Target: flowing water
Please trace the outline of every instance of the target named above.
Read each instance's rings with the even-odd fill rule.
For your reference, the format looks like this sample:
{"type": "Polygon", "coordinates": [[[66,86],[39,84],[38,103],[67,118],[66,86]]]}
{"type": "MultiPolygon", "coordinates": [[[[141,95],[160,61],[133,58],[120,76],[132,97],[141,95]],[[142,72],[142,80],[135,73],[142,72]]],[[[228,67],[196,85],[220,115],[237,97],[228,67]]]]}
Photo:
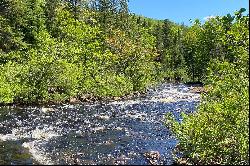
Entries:
{"type": "Polygon", "coordinates": [[[181,84],[164,84],[148,90],[145,96],[129,100],[125,100],[106,102],[78,104],[72,105],[52,105],[37,107],[0,107],[0,164],[83,164],[94,165],[98,164],[143,165],[148,165],[149,161],[144,154],[151,151],[156,151],[161,155],[158,160],[158,164],[171,165],[173,162],[172,150],[178,142],[168,129],[164,124],[164,115],[168,112],[172,112],[178,121],[182,120],[180,114],[181,112],[190,113],[194,111],[199,102],[200,97],[199,94],[189,92],[191,87],[181,84]]]}

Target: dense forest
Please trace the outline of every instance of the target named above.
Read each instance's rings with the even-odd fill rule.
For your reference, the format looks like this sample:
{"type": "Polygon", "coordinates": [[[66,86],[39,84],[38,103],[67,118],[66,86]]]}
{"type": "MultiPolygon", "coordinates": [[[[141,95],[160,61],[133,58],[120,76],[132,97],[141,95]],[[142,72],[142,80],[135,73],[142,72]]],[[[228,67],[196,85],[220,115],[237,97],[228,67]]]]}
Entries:
{"type": "Polygon", "coordinates": [[[249,164],[249,40],[249,14],[245,15],[245,9],[243,8],[233,14],[209,19],[203,25],[199,20],[195,20],[192,26],[179,25],[169,20],[156,20],[129,13],[127,0],[92,0],[88,1],[80,0],[0,0],[0,104],[62,102],[69,101],[73,98],[80,100],[88,95],[100,98],[128,95],[136,91],[143,91],[149,86],[163,81],[194,82],[202,82],[205,86],[207,92],[203,94],[202,101],[196,114],[185,115],[182,123],[177,123],[169,113],[166,118],[166,125],[170,127],[180,141],[180,149],[189,163],[210,164],[249,164]]]}

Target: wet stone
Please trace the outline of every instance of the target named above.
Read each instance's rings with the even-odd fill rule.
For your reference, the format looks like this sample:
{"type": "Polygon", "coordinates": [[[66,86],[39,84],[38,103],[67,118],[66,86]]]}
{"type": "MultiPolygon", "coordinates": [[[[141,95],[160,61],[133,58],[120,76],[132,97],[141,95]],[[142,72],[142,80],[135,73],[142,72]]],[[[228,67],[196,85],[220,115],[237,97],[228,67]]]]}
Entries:
{"type": "Polygon", "coordinates": [[[126,165],[128,160],[129,160],[131,159],[125,156],[126,155],[121,155],[121,156],[114,160],[113,163],[115,165],[126,165]]]}
{"type": "Polygon", "coordinates": [[[17,141],[6,141],[4,142],[0,141],[0,165],[10,165],[8,164],[16,165],[25,164],[23,165],[30,164],[37,164],[37,162],[33,160],[31,153],[30,155],[27,149],[23,148],[19,142],[17,141]]]}
{"type": "Polygon", "coordinates": [[[159,164],[160,154],[158,151],[152,151],[144,153],[144,155],[148,161],[151,165],[158,165],[159,164]]]}

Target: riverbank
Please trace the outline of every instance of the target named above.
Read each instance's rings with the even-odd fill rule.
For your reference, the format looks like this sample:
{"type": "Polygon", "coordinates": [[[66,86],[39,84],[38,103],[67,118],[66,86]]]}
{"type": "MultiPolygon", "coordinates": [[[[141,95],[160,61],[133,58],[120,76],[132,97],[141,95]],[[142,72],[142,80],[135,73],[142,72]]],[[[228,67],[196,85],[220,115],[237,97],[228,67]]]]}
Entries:
{"type": "Polygon", "coordinates": [[[46,101],[40,102],[42,101],[36,102],[23,102],[5,103],[0,103],[0,106],[23,106],[21,107],[30,106],[39,106],[48,105],[71,104],[81,104],[88,103],[105,102],[122,100],[126,100],[131,99],[142,96],[146,94],[146,91],[142,91],[140,92],[133,92],[129,94],[123,96],[117,97],[119,96],[109,96],[105,97],[95,96],[91,94],[87,94],[80,96],[71,97],[71,98],[64,101],[46,101]]]}
{"type": "MultiPolygon", "coordinates": [[[[147,93],[148,89],[155,87],[158,85],[162,84],[163,83],[158,83],[158,84],[150,86],[143,91],[140,91],[132,92],[129,94],[121,96],[110,96],[104,97],[96,96],[92,94],[87,94],[80,96],[71,97],[71,98],[64,101],[54,101],[34,102],[24,102],[4,103],[0,103],[0,106],[19,106],[23,107],[28,106],[41,106],[45,105],[72,104],[81,104],[88,103],[107,102],[123,100],[130,100],[136,98],[145,96],[147,93]]],[[[185,85],[189,87],[190,87],[190,92],[193,93],[204,93],[208,92],[206,91],[203,84],[199,82],[190,82],[186,83],[183,83],[185,85]]],[[[174,82],[168,82],[168,84],[178,85],[182,83],[176,81],[174,82]]]]}

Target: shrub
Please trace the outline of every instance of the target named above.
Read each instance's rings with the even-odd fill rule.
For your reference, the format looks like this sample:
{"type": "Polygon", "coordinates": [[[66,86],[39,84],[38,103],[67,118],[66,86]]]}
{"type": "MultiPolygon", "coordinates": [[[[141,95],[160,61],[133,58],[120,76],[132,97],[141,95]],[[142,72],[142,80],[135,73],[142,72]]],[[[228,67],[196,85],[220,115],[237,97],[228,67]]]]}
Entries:
{"type": "Polygon", "coordinates": [[[241,69],[238,64],[231,64],[227,62],[222,63],[220,62],[214,62],[210,69],[210,77],[208,78],[209,86],[205,87],[210,91],[202,97],[202,102],[198,108],[198,111],[192,114],[188,115],[183,114],[183,121],[180,123],[176,121],[171,115],[167,114],[167,125],[171,126],[173,131],[180,142],[179,142],[183,156],[191,159],[192,164],[249,164],[249,92],[249,82],[247,72],[248,69],[241,66],[241,69]]]}

